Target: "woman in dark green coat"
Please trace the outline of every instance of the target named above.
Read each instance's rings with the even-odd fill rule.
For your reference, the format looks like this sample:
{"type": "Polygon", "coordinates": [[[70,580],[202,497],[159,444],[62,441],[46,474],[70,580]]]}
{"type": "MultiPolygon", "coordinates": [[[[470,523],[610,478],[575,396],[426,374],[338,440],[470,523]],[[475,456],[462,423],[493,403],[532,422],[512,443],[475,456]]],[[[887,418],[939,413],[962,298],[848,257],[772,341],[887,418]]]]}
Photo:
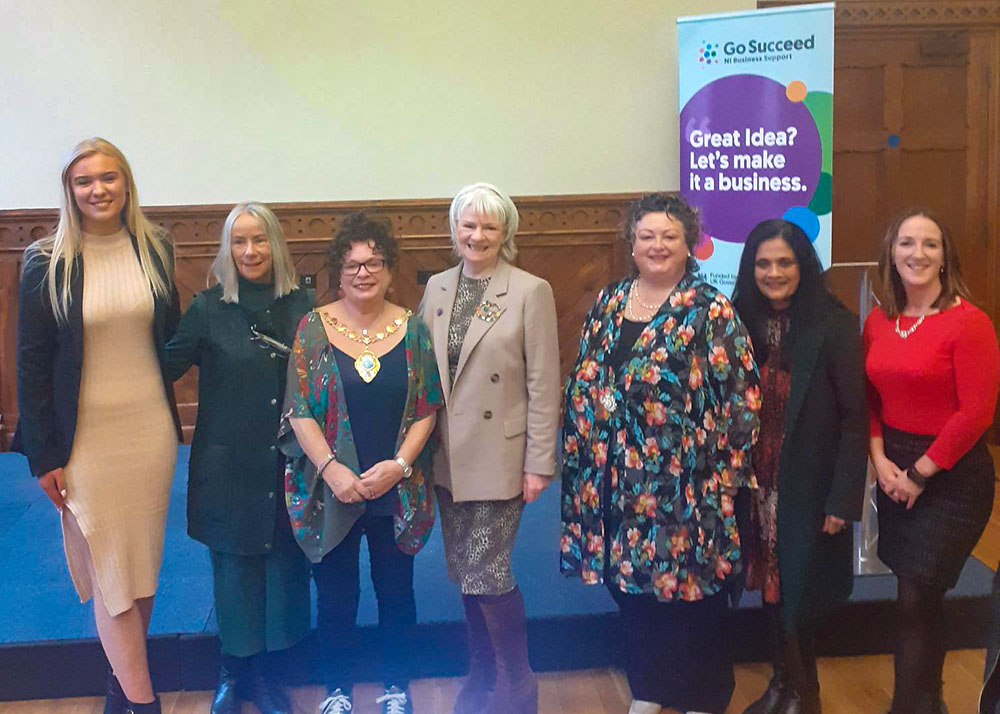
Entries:
{"type": "Polygon", "coordinates": [[[849,597],[853,585],[851,522],[860,519],[867,464],[867,429],[863,361],[858,320],[827,289],[817,254],[802,228],[783,220],[768,220],[753,228],[745,243],[732,302],[751,334],[761,375],[761,425],[752,460],[759,487],[750,493],[750,523],[740,525],[748,588],[761,591],[774,643],[774,674],[766,693],[743,714],[820,714],[820,703],[813,635],[815,621],[849,597]]]}
{"type": "Polygon", "coordinates": [[[292,711],[287,698],[269,672],[268,653],[288,648],[309,633],[309,563],[293,539],[283,497],[283,459],[276,447],[289,350],[299,321],[313,306],[309,293],[297,286],[297,277],[278,220],[267,206],[256,203],[237,204],[226,220],[212,271],[219,284],[196,295],[167,348],[167,371],[176,380],[193,365],[199,366],[199,405],[189,464],[188,534],[209,547],[213,573],[215,609],[222,652],[219,683],[212,707],[213,714],[238,714],[244,692],[263,714],[281,714],[292,711]]]}

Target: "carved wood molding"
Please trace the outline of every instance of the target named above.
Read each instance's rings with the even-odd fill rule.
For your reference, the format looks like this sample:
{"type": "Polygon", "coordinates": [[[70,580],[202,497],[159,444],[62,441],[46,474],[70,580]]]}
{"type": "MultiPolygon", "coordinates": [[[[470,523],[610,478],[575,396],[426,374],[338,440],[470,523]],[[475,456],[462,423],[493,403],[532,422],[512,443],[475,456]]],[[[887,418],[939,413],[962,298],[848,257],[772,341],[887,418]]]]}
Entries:
{"type": "MultiPolygon", "coordinates": [[[[418,249],[422,244],[437,247],[450,236],[447,215],[450,199],[270,203],[292,245],[330,239],[343,216],[360,209],[389,218],[397,239],[407,242],[407,249],[418,249]]],[[[616,233],[624,215],[625,205],[640,194],[587,194],[563,196],[530,196],[513,198],[520,211],[519,246],[557,240],[559,236],[608,235],[616,233]]],[[[212,251],[217,244],[222,224],[232,205],[145,206],[144,211],[151,220],[170,231],[180,256],[195,255],[202,251],[212,251]]],[[[52,231],[58,219],[58,209],[0,210],[0,260],[18,256],[30,243],[52,231]]]]}
{"type": "MultiPolygon", "coordinates": [[[[1000,27],[1000,3],[995,0],[967,0],[956,2],[937,0],[913,0],[896,2],[892,0],[840,0],[836,3],[835,18],[837,28],[911,26],[934,27],[1000,27]]],[[[778,7],[803,4],[802,0],[765,0],[758,3],[758,7],[778,7]]]]}

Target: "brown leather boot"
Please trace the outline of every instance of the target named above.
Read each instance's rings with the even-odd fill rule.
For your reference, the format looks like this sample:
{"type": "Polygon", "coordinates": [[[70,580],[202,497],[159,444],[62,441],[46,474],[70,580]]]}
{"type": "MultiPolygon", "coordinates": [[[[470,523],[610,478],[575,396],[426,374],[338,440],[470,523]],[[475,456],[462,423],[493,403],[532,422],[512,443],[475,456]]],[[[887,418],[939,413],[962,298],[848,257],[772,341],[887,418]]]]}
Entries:
{"type": "Polygon", "coordinates": [[[493,650],[488,630],[480,604],[478,596],[463,595],[462,598],[465,611],[469,653],[469,673],[458,694],[454,703],[453,714],[480,714],[485,707],[494,689],[496,678],[496,668],[493,650]]]}
{"type": "Polygon", "coordinates": [[[525,605],[519,589],[515,587],[511,592],[498,596],[481,596],[480,605],[489,633],[496,661],[496,681],[494,694],[490,697],[485,714],[538,714],[538,682],[529,665],[527,645],[525,605]]]}

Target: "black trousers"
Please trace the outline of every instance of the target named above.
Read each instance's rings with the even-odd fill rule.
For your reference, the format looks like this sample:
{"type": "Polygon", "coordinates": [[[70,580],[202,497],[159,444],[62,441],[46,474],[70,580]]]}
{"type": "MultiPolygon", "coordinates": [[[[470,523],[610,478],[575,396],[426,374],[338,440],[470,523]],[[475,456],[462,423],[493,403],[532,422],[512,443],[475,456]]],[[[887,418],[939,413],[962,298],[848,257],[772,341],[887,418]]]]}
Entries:
{"type": "Polygon", "coordinates": [[[349,690],[356,680],[358,659],[362,656],[357,618],[360,593],[359,550],[362,536],[367,537],[370,560],[370,573],[378,604],[378,637],[382,671],[386,686],[396,685],[404,688],[408,684],[407,667],[413,652],[413,630],[416,623],[416,611],[413,584],[414,557],[401,552],[395,542],[392,517],[363,514],[342,542],[313,567],[313,576],[317,589],[317,624],[324,677],[328,690],[339,688],[349,690]]]}
{"type": "Polygon", "coordinates": [[[732,635],[727,626],[728,618],[727,593],[722,593],[693,602],[677,601],[660,603],[654,596],[624,594],[610,582],[608,588],[620,609],[626,654],[627,674],[633,698],[653,702],[682,711],[692,710],[722,714],[728,705],[735,686],[732,651],[729,643],[732,635]]]}

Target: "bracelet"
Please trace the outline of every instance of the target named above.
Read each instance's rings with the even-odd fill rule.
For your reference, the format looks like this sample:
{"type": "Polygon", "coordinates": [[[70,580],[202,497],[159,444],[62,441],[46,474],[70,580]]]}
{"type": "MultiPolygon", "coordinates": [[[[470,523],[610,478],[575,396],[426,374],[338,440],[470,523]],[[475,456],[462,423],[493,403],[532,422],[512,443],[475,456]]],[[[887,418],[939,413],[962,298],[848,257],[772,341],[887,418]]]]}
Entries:
{"type": "Polygon", "coordinates": [[[917,486],[922,489],[926,487],[927,477],[919,473],[915,466],[911,466],[906,470],[906,475],[909,480],[917,486]]]}
{"type": "Polygon", "coordinates": [[[403,471],[403,478],[408,479],[412,474],[413,469],[411,465],[407,463],[405,459],[400,456],[395,457],[395,462],[400,465],[403,471]]]}
{"type": "Polygon", "coordinates": [[[317,470],[317,477],[322,477],[324,470],[336,459],[335,455],[331,452],[322,464],[317,470]]]}

